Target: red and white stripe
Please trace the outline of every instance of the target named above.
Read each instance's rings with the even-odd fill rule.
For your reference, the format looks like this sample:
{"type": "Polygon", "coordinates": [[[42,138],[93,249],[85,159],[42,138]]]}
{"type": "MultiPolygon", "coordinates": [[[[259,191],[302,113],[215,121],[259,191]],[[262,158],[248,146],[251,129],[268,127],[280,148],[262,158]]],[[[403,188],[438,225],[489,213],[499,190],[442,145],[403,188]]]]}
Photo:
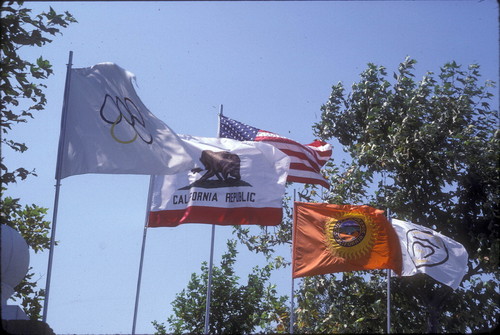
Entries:
{"type": "Polygon", "coordinates": [[[299,143],[274,133],[266,131],[260,130],[256,136],[254,141],[261,141],[270,144],[274,146],[289,156],[291,160],[287,181],[311,184],[319,184],[328,189],[330,184],[321,173],[321,169],[331,157],[332,153],[332,146],[325,142],[317,140],[309,144],[305,145],[299,143]]]}

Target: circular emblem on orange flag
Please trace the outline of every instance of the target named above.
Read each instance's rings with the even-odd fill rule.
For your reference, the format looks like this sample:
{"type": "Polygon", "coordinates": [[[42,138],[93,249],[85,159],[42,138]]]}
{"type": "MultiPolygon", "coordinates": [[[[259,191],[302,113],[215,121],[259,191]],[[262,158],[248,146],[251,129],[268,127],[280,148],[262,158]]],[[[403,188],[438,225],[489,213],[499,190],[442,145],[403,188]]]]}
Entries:
{"type": "Polygon", "coordinates": [[[328,220],[325,225],[326,231],[325,230],[327,249],[335,256],[353,260],[363,256],[371,251],[376,237],[376,227],[373,223],[370,217],[361,213],[343,213],[337,217],[328,220]]]}

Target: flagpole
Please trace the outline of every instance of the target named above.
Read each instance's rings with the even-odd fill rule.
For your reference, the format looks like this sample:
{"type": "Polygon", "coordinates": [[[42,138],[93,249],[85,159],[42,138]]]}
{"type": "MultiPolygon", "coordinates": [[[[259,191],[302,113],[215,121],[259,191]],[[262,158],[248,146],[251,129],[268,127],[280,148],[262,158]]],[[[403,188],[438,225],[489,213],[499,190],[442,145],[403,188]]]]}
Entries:
{"type": "Polygon", "coordinates": [[[47,323],[48,304],[49,302],[50,286],[54,251],[55,247],[55,239],[58,211],[61,181],[62,153],[64,147],[67,113],[67,109],[69,97],[69,90],[70,86],[73,52],[70,51],[68,60],[63,101],[59,141],[58,146],[58,152],[56,166],[56,173],[55,177],[56,181],[55,189],[54,206],[50,241],[49,256],[46,281],[42,321],[47,323]]]}
{"type": "MultiPolygon", "coordinates": [[[[391,269],[386,269],[387,273],[387,334],[390,334],[391,330],[391,282],[390,284],[391,278],[391,269]]],[[[389,222],[391,222],[390,215],[390,210],[388,207],[387,212],[387,217],[389,222]]]]}
{"type": "MultiPolygon", "coordinates": [[[[292,272],[291,293],[291,303],[290,318],[289,333],[293,335],[294,325],[294,287],[293,266],[293,250],[294,232],[294,228],[295,208],[293,209],[292,228],[292,272]]],[[[294,189],[293,204],[294,208],[295,207],[296,195],[296,189],[294,189]]]]}
{"type": "MultiPolygon", "coordinates": [[[[209,265],[208,280],[207,287],[206,300],[205,319],[204,330],[204,334],[208,334],[209,330],[210,319],[211,297],[211,287],[212,279],[213,259],[214,248],[215,230],[215,224],[212,225],[211,238],[210,256],[209,265]]],[[[219,120],[218,125],[217,136],[220,137],[220,118],[223,114],[223,104],[220,105],[219,120]]]]}
{"type": "Polygon", "coordinates": [[[204,328],[204,334],[209,334],[210,309],[211,307],[211,288],[212,278],[213,260],[214,246],[215,228],[215,224],[212,224],[211,241],[210,255],[209,268],[207,288],[206,299],[205,323],[204,328]]]}
{"type": "Polygon", "coordinates": [[[136,291],[135,305],[134,310],[132,331],[132,335],[136,334],[135,333],[138,310],[140,291],[141,282],[142,278],[142,273],[146,242],[149,214],[151,206],[153,185],[154,183],[154,176],[151,175],[150,178],[148,195],[146,211],[145,220],[142,243],[138,276],[136,291]]]}
{"type": "Polygon", "coordinates": [[[390,334],[391,330],[391,301],[390,297],[391,293],[391,287],[390,283],[391,277],[391,269],[386,269],[387,273],[387,334],[390,334]]]}
{"type": "Polygon", "coordinates": [[[218,115],[219,119],[218,125],[217,136],[220,137],[220,118],[223,114],[223,105],[221,103],[220,107],[220,110],[218,115]]]}

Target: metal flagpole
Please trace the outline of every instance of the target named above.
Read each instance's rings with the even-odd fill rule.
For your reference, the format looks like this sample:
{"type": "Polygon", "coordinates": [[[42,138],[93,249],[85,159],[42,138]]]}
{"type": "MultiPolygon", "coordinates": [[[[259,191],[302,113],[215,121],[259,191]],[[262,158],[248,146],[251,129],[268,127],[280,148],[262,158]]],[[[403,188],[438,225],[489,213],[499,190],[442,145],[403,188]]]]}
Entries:
{"type": "MultiPolygon", "coordinates": [[[[386,269],[387,277],[387,308],[386,312],[387,320],[387,334],[390,334],[391,328],[391,287],[390,283],[391,275],[391,269],[386,269]]],[[[382,172],[382,180],[384,188],[386,185],[386,177],[385,172],[382,172]]],[[[391,217],[390,208],[387,208],[386,213],[389,223],[391,222],[390,215],[391,217]]],[[[385,196],[385,188],[384,190],[384,198],[385,196]]]]}
{"type": "MultiPolygon", "coordinates": [[[[204,334],[208,334],[209,330],[210,319],[211,297],[211,287],[212,279],[213,259],[214,248],[215,230],[215,224],[212,225],[211,240],[210,254],[209,267],[208,280],[207,287],[206,302],[205,319],[204,330],[204,334]]],[[[223,105],[221,104],[220,108],[218,125],[217,136],[220,137],[220,118],[223,114],[223,105]]]]}
{"type": "Polygon", "coordinates": [[[390,297],[391,293],[391,287],[390,283],[391,277],[391,269],[386,269],[387,271],[387,334],[390,334],[391,330],[391,301],[390,297]]]}
{"type": "MultiPolygon", "coordinates": [[[[294,325],[294,282],[293,273],[292,273],[291,294],[291,303],[290,318],[289,333],[293,335],[294,325]]],[[[294,231],[294,227],[295,209],[293,210],[292,229],[292,272],[293,270],[293,251],[294,231]]],[[[294,189],[293,204],[295,208],[296,194],[296,189],[294,189]]]]}
{"type": "Polygon", "coordinates": [[[137,282],[135,303],[133,321],[132,331],[132,335],[136,334],[135,333],[138,310],[139,299],[140,293],[140,289],[142,277],[142,273],[144,257],[146,240],[148,224],[149,214],[151,206],[153,185],[154,183],[154,176],[150,175],[150,179],[148,195],[147,204],[144,227],[142,244],[139,269],[137,282]]]}
{"type": "Polygon", "coordinates": [[[215,228],[215,224],[212,225],[211,241],[210,258],[209,265],[208,282],[207,287],[206,302],[205,321],[204,330],[204,334],[209,334],[210,309],[211,305],[211,288],[212,276],[213,260],[214,246],[215,228]]]}
{"type": "Polygon", "coordinates": [[[55,241],[56,227],[58,211],[60,190],[61,183],[60,182],[61,178],[62,156],[62,152],[64,147],[67,115],[67,108],[69,97],[69,90],[70,86],[73,52],[69,51],[69,57],[65,82],[65,86],[61,119],[60,133],[57,158],[55,180],[56,178],[53,216],[51,233],[48,265],[45,292],[42,321],[47,322],[47,316],[49,299],[51,275],[52,271],[53,255],[55,247],[55,241]]]}
{"type": "MultiPolygon", "coordinates": [[[[391,328],[391,287],[390,283],[391,277],[391,269],[386,269],[387,273],[387,334],[390,334],[391,328]]],[[[387,212],[387,217],[389,222],[391,222],[390,215],[390,210],[388,207],[387,212]]]]}

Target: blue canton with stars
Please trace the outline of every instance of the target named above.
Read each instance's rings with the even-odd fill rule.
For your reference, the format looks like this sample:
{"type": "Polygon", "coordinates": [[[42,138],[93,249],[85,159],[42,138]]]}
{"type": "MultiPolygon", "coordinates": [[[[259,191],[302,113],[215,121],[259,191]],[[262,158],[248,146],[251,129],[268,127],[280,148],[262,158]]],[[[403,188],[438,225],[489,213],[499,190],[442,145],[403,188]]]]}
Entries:
{"type": "Polygon", "coordinates": [[[228,118],[222,115],[220,117],[220,137],[233,139],[241,141],[253,141],[259,131],[259,129],[228,118]]]}

